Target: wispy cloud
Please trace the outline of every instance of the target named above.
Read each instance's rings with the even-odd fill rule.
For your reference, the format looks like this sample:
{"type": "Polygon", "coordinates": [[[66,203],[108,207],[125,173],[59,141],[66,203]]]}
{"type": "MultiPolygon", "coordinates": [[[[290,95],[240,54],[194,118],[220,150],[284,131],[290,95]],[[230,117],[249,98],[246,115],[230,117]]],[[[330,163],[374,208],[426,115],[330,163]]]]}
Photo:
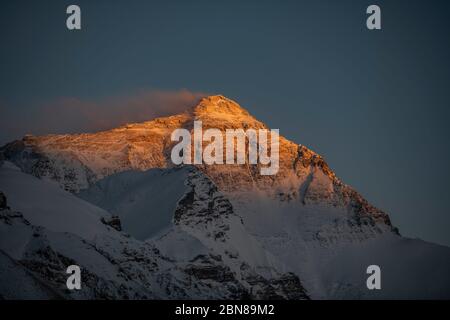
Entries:
{"type": "Polygon", "coordinates": [[[142,90],[130,95],[122,96],[117,96],[94,100],[85,100],[74,97],[66,97],[27,108],[14,109],[1,105],[2,115],[0,119],[0,144],[8,140],[18,138],[26,134],[68,133],[83,132],[92,132],[109,129],[126,123],[146,121],[154,118],[183,112],[196,104],[200,98],[208,94],[197,92],[192,92],[185,89],[173,91],[155,90],[142,90]]]}

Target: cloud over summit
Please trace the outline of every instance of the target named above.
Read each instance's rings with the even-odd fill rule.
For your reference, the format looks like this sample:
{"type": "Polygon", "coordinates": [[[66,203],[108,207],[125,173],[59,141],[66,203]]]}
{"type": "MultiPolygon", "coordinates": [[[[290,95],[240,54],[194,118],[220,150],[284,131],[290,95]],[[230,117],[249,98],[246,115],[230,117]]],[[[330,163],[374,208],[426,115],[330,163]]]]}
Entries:
{"type": "Polygon", "coordinates": [[[200,98],[208,94],[199,92],[193,92],[185,89],[177,90],[152,90],[141,90],[133,94],[88,100],[74,97],[62,97],[49,102],[39,104],[29,109],[28,113],[17,112],[12,108],[2,108],[2,116],[0,120],[0,143],[19,138],[26,134],[32,134],[37,135],[51,133],[66,133],[93,132],[110,129],[127,123],[147,121],[156,117],[165,116],[182,112],[196,105],[200,98]]]}

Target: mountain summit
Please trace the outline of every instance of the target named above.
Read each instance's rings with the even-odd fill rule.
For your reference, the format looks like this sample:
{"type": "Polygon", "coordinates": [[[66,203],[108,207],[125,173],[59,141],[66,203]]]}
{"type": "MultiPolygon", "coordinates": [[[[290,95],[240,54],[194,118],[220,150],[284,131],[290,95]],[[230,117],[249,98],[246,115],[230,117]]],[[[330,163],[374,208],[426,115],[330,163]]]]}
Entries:
{"type": "MultiPolygon", "coordinates": [[[[217,128],[223,131],[227,129],[255,129],[268,128],[265,124],[256,119],[237,103],[221,95],[203,97],[196,107],[181,114],[159,118],[146,122],[129,124],[110,130],[96,133],[37,136],[26,136],[21,140],[10,143],[0,149],[4,156],[26,172],[41,178],[49,178],[58,182],[62,188],[71,192],[78,192],[89,187],[97,181],[112,174],[128,170],[147,170],[153,168],[168,168],[173,166],[169,155],[174,144],[169,138],[175,128],[184,128],[192,130],[194,120],[201,120],[204,129],[217,128]]],[[[381,211],[372,206],[355,191],[340,181],[321,156],[305,147],[280,136],[280,169],[276,176],[261,176],[257,165],[199,165],[198,167],[207,174],[222,191],[232,192],[255,191],[267,193],[272,197],[287,201],[298,201],[303,204],[324,202],[352,210],[390,225],[389,217],[381,211]]]]}

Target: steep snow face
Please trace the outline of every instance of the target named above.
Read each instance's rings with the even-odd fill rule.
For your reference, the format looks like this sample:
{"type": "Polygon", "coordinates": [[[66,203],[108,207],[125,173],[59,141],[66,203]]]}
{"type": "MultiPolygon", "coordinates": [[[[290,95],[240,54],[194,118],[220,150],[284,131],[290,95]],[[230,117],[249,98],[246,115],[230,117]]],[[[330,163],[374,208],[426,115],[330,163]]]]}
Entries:
{"type": "Polygon", "coordinates": [[[304,205],[292,202],[280,202],[269,199],[263,195],[253,194],[246,197],[229,195],[234,209],[242,216],[243,222],[250,235],[259,242],[266,251],[274,256],[301,279],[312,299],[329,299],[374,298],[397,299],[418,297],[439,298],[450,295],[450,281],[444,266],[450,267],[450,249],[431,245],[422,245],[421,241],[405,239],[390,231],[389,226],[377,223],[369,216],[360,216],[341,208],[325,205],[304,205]],[[369,291],[366,286],[366,268],[374,263],[382,268],[383,279],[390,282],[384,291],[369,291]],[[429,289],[425,293],[422,286],[411,285],[416,277],[420,277],[423,285],[429,289]],[[420,250],[420,255],[413,254],[414,248],[420,250]],[[439,276],[443,281],[431,282],[439,276]],[[419,256],[428,257],[422,261],[419,256]]]}
{"type": "Polygon", "coordinates": [[[217,188],[211,180],[195,167],[183,167],[163,170],[154,169],[144,172],[131,171],[110,176],[100,181],[90,188],[78,194],[78,196],[120,216],[122,222],[123,230],[132,236],[141,240],[147,240],[161,237],[166,242],[176,230],[186,234],[200,241],[204,247],[208,248],[221,255],[226,259],[230,257],[240,256],[245,257],[246,262],[254,266],[270,267],[273,262],[268,255],[253,238],[249,236],[243,225],[241,217],[235,213],[229,201],[217,188]]]}
{"type": "Polygon", "coordinates": [[[5,161],[0,168],[0,190],[5,194],[8,199],[9,205],[22,212],[25,218],[35,225],[45,227],[52,231],[63,232],[70,232],[91,240],[98,235],[106,232],[105,225],[100,222],[101,217],[105,218],[110,216],[107,212],[87,202],[80,199],[58,187],[54,182],[40,180],[33,176],[24,173],[12,163],[5,161]]]}
{"type": "Polygon", "coordinates": [[[244,263],[262,271],[267,271],[264,275],[270,277],[271,270],[278,270],[285,273],[286,270],[271,254],[262,249],[261,245],[251,236],[248,233],[243,223],[241,216],[235,211],[228,198],[223,195],[218,189],[216,185],[202,172],[193,167],[186,183],[189,189],[178,202],[174,216],[174,223],[187,233],[197,238],[206,246],[222,256],[224,260],[228,262],[238,272],[244,263]]]}
{"type": "Polygon", "coordinates": [[[153,169],[145,172],[133,171],[128,171],[112,175],[100,181],[90,189],[79,193],[80,197],[114,214],[119,216],[124,230],[137,239],[144,240],[150,238],[156,234],[169,227],[173,219],[173,214],[177,202],[186,190],[185,182],[188,172],[188,168],[182,168],[169,171],[165,171],[160,169],[153,169]]]}

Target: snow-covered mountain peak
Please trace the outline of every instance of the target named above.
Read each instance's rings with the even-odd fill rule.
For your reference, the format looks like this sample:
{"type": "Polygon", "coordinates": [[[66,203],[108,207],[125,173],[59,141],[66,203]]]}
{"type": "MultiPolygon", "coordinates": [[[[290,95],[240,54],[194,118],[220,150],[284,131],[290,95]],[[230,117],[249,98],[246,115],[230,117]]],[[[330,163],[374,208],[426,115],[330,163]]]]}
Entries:
{"type": "Polygon", "coordinates": [[[237,117],[241,116],[245,117],[249,116],[249,113],[237,103],[234,101],[221,95],[216,95],[203,98],[199,103],[194,109],[195,113],[198,115],[204,115],[208,114],[210,117],[217,116],[232,115],[237,117]]]}
{"type": "MultiPolygon", "coordinates": [[[[257,120],[235,102],[221,95],[204,97],[195,108],[176,115],[158,118],[142,123],[128,124],[111,130],[94,133],[38,136],[29,136],[0,148],[4,158],[14,163],[24,171],[38,177],[57,181],[64,189],[74,192],[87,188],[99,180],[113,174],[129,170],[144,170],[173,167],[170,156],[174,143],[170,137],[174,129],[181,128],[192,130],[194,121],[202,121],[203,128],[216,128],[224,132],[228,129],[255,129],[268,128],[265,124],[257,120]]],[[[278,201],[287,202],[294,202],[304,205],[321,204],[369,215],[390,225],[387,215],[372,206],[355,191],[341,182],[321,157],[309,149],[280,136],[279,151],[279,170],[275,176],[264,176],[260,174],[261,164],[198,165],[198,168],[211,178],[221,191],[234,194],[238,197],[252,198],[254,194],[262,194],[278,201]]]]}

